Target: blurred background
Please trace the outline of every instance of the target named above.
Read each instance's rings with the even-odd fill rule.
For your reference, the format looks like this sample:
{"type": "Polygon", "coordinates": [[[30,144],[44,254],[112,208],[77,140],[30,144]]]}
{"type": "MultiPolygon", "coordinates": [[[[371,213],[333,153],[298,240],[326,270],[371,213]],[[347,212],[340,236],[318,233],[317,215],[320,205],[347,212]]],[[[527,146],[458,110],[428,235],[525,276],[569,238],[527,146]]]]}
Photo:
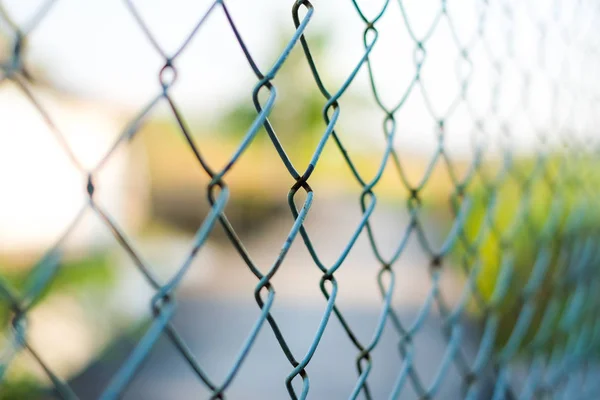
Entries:
{"type": "MultiPolygon", "coordinates": [[[[373,191],[378,201],[369,221],[380,256],[387,260],[401,250],[392,267],[396,278],[391,305],[407,328],[426,315],[414,336],[414,367],[426,388],[443,372],[436,398],[462,397],[465,377],[455,363],[440,370],[451,348],[441,312],[431,295],[440,291],[448,307],[461,307],[473,265],[483,265],[476,280],[484,302],[491,302],[507,258],[515,261],[506,303],[494,305],[502,321],[496,345],[505,344],[524,305],[515,300],[529,281],[540,253],[548,250],[552,272],[540,287],[551,293],[555,279],[565,273],[557,249],[565,247],[546,238],[548,229],[577,256],[582,235],[588,240],[582,270],[571,289],[585,279],[595,284],[597,212],[594,202],[600,96],[598,8],[593,2],[545,1],[391,1],[376,24],[378,39],[369,55],[370,69],[363,62],[366,23],[356,9],[372,20],[387,2],[316,1],[305,35],[321,79],[330,94],[340,90],[358,65],[359,71],[339,100],[340,113],[334,129],[358,172],[367,183],[383,171],[373,191]],[[394,157],[387,159],[386,109],[395,108],[394,157]],[[466,194],[477,205],[461,220],[456,215],[466,194]],[[500,234],[477,240],[481,227],[487,223],[500,234]],[[465,237],[446,249],[458,221],[465,237]],[[586,176],[586,183],[560,186],[574,176],[586,176]],[[575,207],[587,224],[568,222],[575,207]],[[507,250],[505,236],[520,244],[507,250]]],[[[19,349],[11,324],[15,312],[6,288],[24,296],[42,280],[44,287],[27,312],[27,342],[41,360],[82,399],[98,398],[152,320],[151,300],[155,293],[114,231],[118,230],[145,265],[164,283],[178,271],[191,253],[198,229],[211,209],[206,190],[211,180],[194,155],[165,97],[158,77],[168,55],[177,52],[213,2],[184,0],[131,2],[154,39],[150,40],[125,1],[95,2],[3,0],[0,18],[0,230],[1,320],[4,331],[0,351],[0,399],[49,398],[50,379],[31,352],[19,349]],[[44,276],[48,258],[60,249],[61,257],[51,278],[44,276]],[[94,171],[94,207],[88,206],[87,171],[94,171]]],[[[251,93],[258,82],[222,10],[217,5],[173,62],[177,75],[168,92],[201,154],[215,171],[227,165],[257,116],[251,93]]],[[[176,291],[175,327],[209,376],[222,383],[260,312],[253,295],[258,282],[217,222],[176,291]]],[[[294,223],[287,196],[294,182],[263,127],[225,177],[231,195],[224,211],[257,267],[265,274],[278,256],[294,223]]],[[[360,201],[362,189],[332,137],[328,140],[309,182],[315,197],[304,224],[322,262],[329,267],[336,261],[364,218],[360,201]]],[[[269,119],[289,159],[299,172],[305,171],[327,127],[322,111],[328,101],[319,90],[299,43],[272,80],[278,94],[269,119]]],[[[318,287],[322,274],[299,235],[271,281],[277,293],[272,312],[297,359],[309,349],[328,302],[318,287]]],[[[340,287],[336,302],[361,341],[368,343],[376,329],[383,304],[376,276],[382,267],[364,228],[335,276],[340,287]]],[[[246,46],[263,74],[271,68],[293,36],[292,2],[231,0],[226,5],[246,46]]],[[[160,339],[123,397],[132,399],[209,398],[210,392],[166,337],[160,339]]],[[[356,349],[333,315],[307,371],[311,378],[309,398],[349,398],[356,383],[356,349]]],[[[230,398],[288,398],[284,379],[293,370],[266,323],[226,394],[230,398]]],[[[374,399],[389,398],[406,362],[398,351],[400,335],[387,323],[375,350],[368,380],[374,399]]],[[[460,316],[464,331],[460,344],[466,359],[475,360],[489,310],[476,307],[460,316]]],[[[535,335],[550,295],[536,297],[530,337],[535,335]]],[[[490,398],[496,380],[485,372],[479,386],[481,398],[490,398]]],[[[407,381],[399,398],[419,398],[419,389],[407,381]]],[[[517,363],[511,375],[516,385],[527,377],[517,363]]],[[[571,291],[558,300],[571,305],[571,291]]]]}

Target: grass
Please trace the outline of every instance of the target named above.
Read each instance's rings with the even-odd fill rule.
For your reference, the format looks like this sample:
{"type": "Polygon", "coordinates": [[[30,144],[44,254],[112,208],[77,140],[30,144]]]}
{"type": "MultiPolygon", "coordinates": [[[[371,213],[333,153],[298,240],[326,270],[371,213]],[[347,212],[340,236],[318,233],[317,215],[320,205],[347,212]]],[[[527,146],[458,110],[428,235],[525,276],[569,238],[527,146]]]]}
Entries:
{"type": "MultiPolygon", "coordinates": [[[[590,196],[589,188],[600,184],[600,177],[597,163],[588,160],[570,164],[559,174],[561,155],[550,157],[543,170],[534,171],[533,159],[517,160],[513,170],[530,182],[513,176],[494,187],[494,193],[479,184],[469,188],[468,192],[473,202],[463,225],[464,236],[458,240],[451,257],[456,265],[465,264],[470,272],[477,263],[481,266],[476,279],[476,286],[486,309],[500,318],[496,344],[498,350],[503,349],[515,331],[515,327],[527,304],[534,308],[520,342],[520,351],[536,349],[548,352],[564,344],[571,333],[584,328],[590,322],[588,313],[580,312],[567,331],[562,324],[569,312],[569,308],[581,285],[599,278],[592,258],[574,270],[574,263],[584,255],[582,244],[594,242],[600,232],[600,210],[596,199],[590,196]],[[534,341],[543,318],[549,323],[543,327],[548,335],[544,342],[534,341]],[[551,306],[557,308],[554,316],[546,313],[551,306]],[[553,189],[547,182],[553,182],[553,189]]],[[[477,311],[485,311],[478,307],[473,307],[477,311]]]]}
{"type": "MultiPolygon", "coordinates": [[[[63,292],[74,292],[96,288],[108,287],[115,279],[114,270],[111,265],[111,259],[109,253],[98,253],[79,258],[72,258],[60,261],[56,273],[45,287],[40,292],[35,302],[45,301],[44,299],[54,293],[63,292]]],[[[0,283],[6,285],[11,289],[17,293],[22,293],[29,285],[34,284],[33,268],[15,268],[4,264],[2,270],[0,283]]],[[[0,310],[0,320],[5,326],[9,313],[7,299],[2,299],[0,310]]]]}
{"type": "Polygon", "coordinates": [[[10,400],[33,399],[38,399],[51,398],[46,387],[45,389],[36,379],[26,377],[22,377],[17,379],[2,382],[2,386],[0,392],[0,400],[10,400]]]}
{"type": "MultiPolygon", "coordinates": [[[[33,307],[54,295],[67,293],[75,295],[88,293],[96,289],[103,291],[113,283],[116,277],[109,253],[97,253],[75,258],[68,258],[59,262],[58,267],[55,274],[42,289],[34,300],[33,307]]],[[[29,372],[21,368],[15,362],[4,377],[2,383],[2,390],[0,390],[0,400],[18,399],[49,398],[48,392],[44,389],[41,382],[29,372]]],[[[54,267],[51,263],[43,264],[41,269],[27,268],[17,268],[9,266],[4,263],[1,275],[2,280],[0,284],[9,286],[11,291],[21,298],[29,287],[35,284],[36,278],[45,278],[42,269],[50,269],[54,267]]],[[[0,323],[3,329],[8,329],[12,312],[8,300],[3,297],[0,301],[0,323]]]]}

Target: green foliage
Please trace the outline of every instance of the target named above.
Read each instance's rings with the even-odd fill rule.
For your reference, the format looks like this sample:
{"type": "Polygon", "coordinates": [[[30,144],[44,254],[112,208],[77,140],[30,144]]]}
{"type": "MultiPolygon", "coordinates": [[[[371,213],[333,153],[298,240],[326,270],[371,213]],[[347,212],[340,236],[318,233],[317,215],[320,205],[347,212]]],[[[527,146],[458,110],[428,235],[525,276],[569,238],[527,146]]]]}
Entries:
{"type": "Polygon", "coordinates": [[[486,311],[500,319],[496,343],[497,349],[505,349],[508,343],[518,343],[518,349],[551,351],[565,345],[573,330],[584,331],[596,322],[594,317],[600,310],[597,297],[590,296],[582,306],[575,303],[582,294],[591,295],[585,287],[596,285],[600,276],[597,269],[600,258],[600,205],[594,191],[600,183],[599,162],[558,155],[536,164],[533,160],[516,160],[507,176],[498,182],[482,181],[466,190],[472,203],[465,218],[462,231],[453,252],[454,263],[465,266],[469,274],[476,274],[475,284],[480,297],[474,297],[472,308],[476,313],[486,311]],[[526,329],[517,329],[518,318],[526,329]],[[525,309],[534,310],[526,315],[525,309]]]}
{"type": "MultiPolygon", "coordinates": [[[[323,114],[327,100],[315,85],[314,78],[301,46],[297,45],[293,48],[281,69],[277,73],[273,81],[277,93],[274,105],[268,117],[284,147],[293,149],[292,157],[298,156],[302,162],[308,161],[327,126],[323,114]]],[[[239,141],[247,132],[258,114],[250,95],[239,99],[221,116],[218,126],[225,134],[239,141]]],[[[332,48],[330,44],[331,36],[325,31],[311,31],[307,36],[313,58],[317,64],[332,48]]],[[[273,47],[274,52],[268,59],[274,61],[279,57],[281,51],[287,44],[291,33],[284,29],[276,36],[280,38],[279,44],[273,47]]],[[[339,84],[339,75],[334,73],[330,76],[320,68],[321,77],[326,85],[332,88],[339,84]]],[[[343,103],[364,104],[365,100],[362,96],[354,96],[350,93],[345,93],[343,103]]],[[[263,89],[259,94],[261,104],[266,104],[267,91],[263,89]]],[[[266,133],[257,136],[255,141],[266,143],[266,133]]]]}
{"type": "MultiPolygon", "coordinates": [[[[274,108],[269,118],[275,128],[285,127],[285,131],[280,133],[286,136],[293,136],[300,139],[308,139],[313,138],[325,127],[322,115],[322,110],[326,101],[322,95],[306,80],[312,80],[307,63],[299,46],[292,50],[285,64],[277,74],[275,78],[275,85],[277,89],[277,96],[274,108]]],[[[241,98],[223,115],[220,125],[226,132],[236,137],[243,136],[256,118],[258,114],[250,98],[241,98]]],[[[327,35],[318,33],[311,36],[311,47],[316,57],[321,56],[327,47],[327,35]]],[[[269,59],[274,60],[279,56],[279,52],[287,43],[288,34],[282,33],[277,36],[281,38],[279,45],[273,47],[275,51],[269,59]]],[[[266,103],[261,95],[261,102],[266,103]]]]}
{"type": "Polygon", "coordinates": [[[32,399],[39,399],[50,398],[50,397],[39,384],[36,380],[28,378],[22,378],[17,380],[1,382],[0,391],[0,400],[9,400],[32,399]]]}
{"type": "MultiPolygon", "coordinates": [[[[110,255],[106,253],[99,253],[77,258],[72,258],[61,260],[58,254],[52,254],[35,267],[31,269],[27,269],[12,267],[3,271],[0,277],[0,285],[11,291],[16,298],[23,299],[27,293],[34,298],[29,298],[33,305],[44,302],[48,298],[56,294],[70,294],[75,295],[87,293],[96,289],[103,291],[115,281],[115,272],[111,265],[110,255]],[[40,291],[31,289],[39,287],[40,291]]],[[[13,374],[8,374],[2,383],[0,390],[0,400],[17,399],[37,399],[50,398],[49,393],[41,385],[38,379],[31,375],[27,371],[13,370],[13,374]]],[[[1,296],[4,292],[0,292],[0,326],[4,329],[8,329],[12,312],[9,300],[1,296]]]]}
{"type": "MultiPolygon", "coordinates": [[[[85,257],[59,261],[56,273],[51,279],[48,285],[44,286],[35,300],[36,303],[42,302],[46,298],[55,293],[76,293],[83,290],[90,290],[96,288],[105,288],[115,280],[114,271],[110,264],[110,256],[106,253],[92,254],[85,257]]],[[[0,277],[0,283],[14,290],[17,296],[22,296],[26,288],[33,284],[36,277],[32,270],[10,268],[10,272],[3,272],[0,277]]],[[[10,314],[8,300],[0,297],[0,326],[5,327],[10,314]]]]}

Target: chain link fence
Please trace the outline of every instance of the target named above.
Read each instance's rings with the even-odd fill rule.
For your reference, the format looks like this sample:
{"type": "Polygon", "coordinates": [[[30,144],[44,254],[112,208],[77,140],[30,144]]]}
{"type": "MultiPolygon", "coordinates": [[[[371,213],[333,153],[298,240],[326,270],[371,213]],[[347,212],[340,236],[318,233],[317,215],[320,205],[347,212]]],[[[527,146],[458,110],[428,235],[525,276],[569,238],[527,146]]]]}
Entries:
{"type": "Polygon", "coordinates": [[[467,4],[442,0],[430,6],[433,17],[426,32],[415,32],[405,1],[381,1],[377,8],[352,1],[356,14],[364,23],[363,52],[339,88],[327,83],[311,50],[311,22],[320,9],[317,1],[290,1],[292,33],[271,68],[259,68],[225,1],[214,1],[175,51],[164,50],[132,0],[123,3],[162,61],[157,92],[131,121],[99,163],[90,169],[84,166],[30,86],[25,42],[38,25],[51,16],[55,1],[44,2],[25,25],[14,22],[7,7],[0,7],[0,17],[13,47],[1,66],[1,83],[12,82],[30,100],[85,181],[88,201],[64,234],[31,269],[24,285],[16,289],[6,279],[0,280],[0,297],[9,315],[0,361],[0,382],[18,353],[29,352],[49,376],[56,396],[70,400],[79,396],[29,344],[27,317],[61,268],[61,248],[86,211],[93,211],[110,230],[155,292],[148,311],[152,319],[134,348],[103,390],[103,400],[122,396],[161,336],[169,339],[214,398],[225,398],[240,369],[253,367],[245,363],[260,331],[270,331],[290,365],[285,384],[290,398],[311,398],[310,364],[331,322],[340,324],[347,335],[338,340],[351,342],[355,349],[356,380],[353,388],[348,388],[349,398],[373,398],[369,384],[374,352],[385,330],[395,332],[398,345],[386,351],[396,352],[402,363],[390,385],[389,398],[405,398],[409,387],[419,400],[443,397],[441,388],[450,367],[458,370],[465,398],[595,398],[600,392],[596,378],[600,331],[599,260],[600,214],[598,210],[598,142],[595,136],[600,116],[600,81],[596,77],[600,64],[600,6],[594,1],[560,1],[546,2],[483,0],[467,4]],[[96,201],[95,177],[117,150],[129,145],[157,105],[165,102],[202,171],[211,180],[205,188],[210,207],[183,264],[167,281],[159,279],[113,216],[96,201]],[[199,146],[171,92],[178,81],[178,62],[207,19],[216,13],[224,16],[257,80],[250,95],[255,108],[254,119],[226,165],[218,169],[204,157],[213,150],[199,146]],[[224,379],[217,380],[206,372],[202,359],[192,352],[171,321],[177,309],[176,292],[217,224],[221,226],[243,262],[256,278],[254,298],[260,313],[224,379]],[[285,169],[293,181],[286,198],[294,222],[271,266],[256,265],[224,212],[230,198],[228,176],[258,135],[266,135],[282,162],[271,167],[285,169]],[[337,260],[328,264],[322,259],[304,222],[317,195],[311,187],[311,176],[319,170],[325,145],[336,147],[360,192],[361,219],[337,260]],[[277,133],[281,128],[271,124],[270,115],[279,102],[275,80],[293,49],[300,49],[322,99],[322,132],[305,169],[294,165],[277,133]],[[321,276],[319,284],[326,307],[309,347],[302,354],[292,350],[273,310],[277,297],[273,279],[284,263],[291,245],[303,242],[321,276]],[[336,275],[345,265],[360,235],[366,235],[379,265],[372,265],[372,278],[378,282],[381,299],[380,316],[369,341],[360,340],[337,300],[339,285],[336,275]],[[344,110],[339,101],[364,72],[379,110],[380,125],[368,128],[386,139],[376,173],[368,178],[355,163],[337,123],[344,110]],[[413,71],[407,86],[394,105],[384,100],[371,55],[381,39],[380,22],[393,7],[412,42],[413,55],[402,60],[413,71]],[[417,184],[409,179],[397,143],[402,106],[418,92],[424,97],[423,107],[435,129],[436,145],[417,184]],[[395,283],[404,277],[395,268],[410,238],[415,238],[430,264],[420,266],[430,271],[429,294],[412,324],[407,324],[398,314],[393,301],[395,283]],[[383,255],[370,219],[379,204],[375,191],[385,171],[392,171],[397,175],[396,184],[409,194],[395,199],[408,213],[409,219],[391,257],[383,255]],[[448,28],[455,58],[444,68],[455,68],[457,89],[450,106],[440,112],[433,104],[439,88],[426,85],[430,40],[442,24],[448,28]],[[451,188],[443,202],[451,218],[441,246],[433,245],[423,226],[423,193],[436,166],[446,169],[451,188]],[[420,350],[415,343],[425,318],[435,309],[441,319],[440,340],[447,341],[446,352],[436,366],[433,380],[425,380],[414,366],[414,357],[420,350]],[[459,106],[467,111],[469,130],[460,134],[470,138],[470,164],[460,172],[447,145],[452,135],[452,118],[459,106]],[[482,331],[474,358],[464,352],[465,314],[481,322],[482,331]],[[462,276],[464,284],[458,302],[446,299],[439,280],[453,270],[462,276]],[[474,7],[478,25],[469,37],[458,35],[456,13],[474,7]],[[483,72],[490,78],[488,88],[474,82],[474,74],[483,72]],[[533,41],[532,53],[518,54],[520,41],[533,41]],[[529,154],[516,145],[527,136],[529,154]],[[487,93],[486,102],[472,93],[482,90],[487,93]],[[498,24],[492,29],[490,14],[498,24]]]}

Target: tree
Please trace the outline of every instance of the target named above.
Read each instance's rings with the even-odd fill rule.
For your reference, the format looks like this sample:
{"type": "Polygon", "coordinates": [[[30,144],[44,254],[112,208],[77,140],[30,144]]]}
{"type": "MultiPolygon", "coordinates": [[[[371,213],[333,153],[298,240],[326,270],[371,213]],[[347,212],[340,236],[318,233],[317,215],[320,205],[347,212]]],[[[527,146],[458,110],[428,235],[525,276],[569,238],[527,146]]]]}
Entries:
{"type": "MultiPolygon", "coordinates": [[[[273,82],[277,90],[277,97],[272,111],[268,117],[278,137],[286,149],[291,149],[303,161],[308,161],[327,126],[323,117],[323,110],[327,100],[319,90],[314,80],[304,53],[299,42],[297,43],[276,75],[273,82]]],[[[220,128],[227,134],[239,140],[245,134],[258,114],[248,93],[244,93],[244,97],[240,98],[228,111],[223,114],[219,122],[220,128]]],[[[331,48],[330,43],[330,35],[322,31],[307,36],[312,56],[317,64],[331,48]]],[[[276,60],[281,50],[286,46],[291,35],[281,31],[277,36],[280,40],[269,60],[276,60]]],[[[326,86],[333,86],[326,67],[317,65],[322,78],[326,86]]],[[[360,103],[363,99],[345,95],[345,101],[360,103]]]]}

